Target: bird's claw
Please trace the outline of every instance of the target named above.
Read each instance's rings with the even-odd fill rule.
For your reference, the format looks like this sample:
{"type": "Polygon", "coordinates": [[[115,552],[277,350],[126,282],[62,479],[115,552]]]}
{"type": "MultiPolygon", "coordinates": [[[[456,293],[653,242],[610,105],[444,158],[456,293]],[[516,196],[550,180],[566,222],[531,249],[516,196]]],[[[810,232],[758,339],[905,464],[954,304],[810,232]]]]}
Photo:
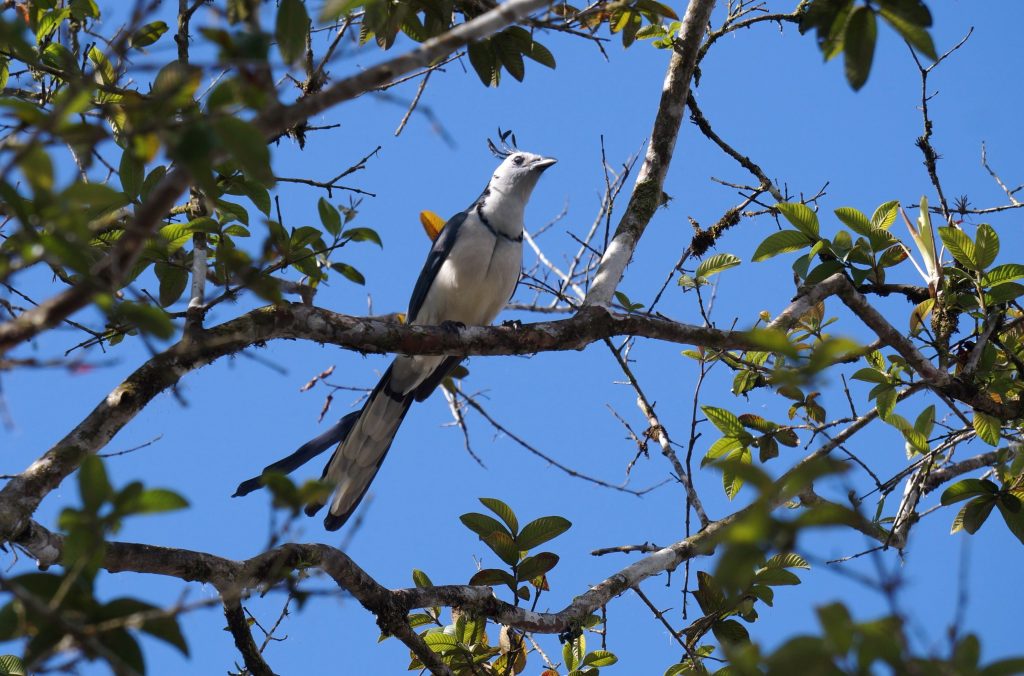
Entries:
{"type": "Polygon", "coordinates": [[[515,330],[521,329],[523,325],[521,321],[517,319],[513,320],[507,320],[501,323],[503,327],[508,328],[515,330]]]}
{"type": "Polygon", "coordinates": [[[449,320],[445,320],[438,325],[445,331],[451,333],[457,333],[466,328],[465,324],[461,322],[449,320]]]}

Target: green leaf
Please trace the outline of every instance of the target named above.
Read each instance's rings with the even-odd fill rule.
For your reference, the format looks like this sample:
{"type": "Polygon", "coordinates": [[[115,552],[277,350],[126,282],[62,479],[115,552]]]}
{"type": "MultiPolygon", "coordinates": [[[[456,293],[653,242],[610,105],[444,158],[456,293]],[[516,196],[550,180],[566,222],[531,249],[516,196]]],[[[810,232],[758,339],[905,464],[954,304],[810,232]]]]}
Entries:
{"type": "Polygon", "coordinates": [[[143,26],[134,33],[130,39],[129,43],[132,48],[141,48],[154,44],[168,29],[168,25],[163,21],[154,21],[143,26]]]}
{"type": "Polygon", "coordinates": [[[796,585],[800,584],[800,580],[797,575],[784,568],[779,567],[777,568],[766,568],[756,573],[753,580],[755,583],[762,584],[769,586],[781,586],[796,585]]]}
{"type": "Polygon", "coordinates": [[[736,415],[725,409],[709,406],[702,406],[701,409],[705,416],[725,435],[735,437],[739,437],[746,433],[742,423],[736,415]]]}
{"type": "Polygon", "coordinates": [[[879,384],[884,384],[889,382],[888,376],[884,373],[872,368],[865,367],[858,370],[850,376],[850,378],[866,382],[871,382],[879,384]]]}
{"type": "Polygon", "coordinates": [[[932,16],[927,6],[923,0],[881,0],[881,5],[911,23],[926,28],[932,26],[932,16]]]}
{"type": "Polygon", "coordinates": [[[727,644],[732,644],[745,642],[749,642],[749,634],[743,625],[735,620],[728,619],[717,622],[712,625],[712,631],[717,639],[722,643],[727,644]]]}
{"type": "Polygon", "coordinates": [[[507,532],[501,531],[495,531],[482,539],[487,546],[498,555],[501,560],[510,566],[515,565],[519,562],[519,557],[520,553],[519,549],[507,532]]]}
{"type": "Polygon", "coordinates": [[[626,311],[631,312],[637,311],[645,306],[643,303],[634,303],[623,291],[614,291],[614,297],[626,311]]]}
{"type": "Polygon", "coordinates": [[[577,669],[585,652],[585,645],[586,641],[584,633],[571,640],[566,641],[563,645],[562,652],[566,669],[571,672],[577,669]]]}
{"type": "Polygon", "coordinates": [[[220,230],[220,224],[215,220],[209,217],[199,217],[189,221],[185,228],[191,233],[195,233],[218,234],[220,230]]]}
{"type": "Polygon", "coordinates": [[[525,56],[551,69],[556,69],[556,61],[551,51],[539,42],[533,41],[530,44],[529,50],[524,52],[525,56]]]}
{"type": "Polygon", "coordinates": [[[881,7],[880,13],[884,20],[893,28],[915,49],[933,61],[937,60],[937,55],[932,37],[924,27],[913,23],[887,7],[881,7]]]}
{"type": "Polygon", "coordinates": [[[572,526],[571,522],[561,516],[545,516],[532,521],[526,525],[516,537],[515,540],[521,551],[528,551],[554,538],[568,530],[572,526]]]}
{"type": "MultiPolygon", "coordinates": [[[[1024,543],[1024,510],[1020,509],[1014,511],[1006,506],[1001,499],[997,505],[1006,525],[1018,540],[1024,543]]],[[[1020,503],[1018,498],[1018,508],[1020,503]]],[[[1011,495],[1008,497],[1016,497],[1011,495]]]]}
{"type": "Polygon", "coordinates": [[[733,452],[717,465],[723,469],[723,486],[725,493],[729,500],[733,500],[744,484],[747,473],[743,470],[748,469],[751,459],[749,449],[744,448],[733,452]]]}
{"type": "Polygon", "coordinates": [[[531,580],[547,573],[557,565],[559,558],[557,555],[550,552],[542,552],[533,556],[527,557],[520,562],[517,569],[517,575],[520,580],[531,580]]]}
{"type": "Polygon", "coordinates": [[[933,404],[925,408],[918,416],[914,423],[914,429],[922,434],[926,436],[930,435],[934,426],[936,406],[933,404]]]}
{"type": "Polygon", "coordinates": [[[495,35],[491,40],[494,50],[505,69],[518,81],[522,81],[525,75],[525,69],[522,53],[516,40],[503,32],[495,35]]]}
{"type": "Polygon", "coordinates": [[[745,446],[744,443],[735,437],[727,436],[720,438],[713,443],[707,452],[700,465],[703,466],[716,459],[729,454],[736,450],[745,446]]]}
{"type": "Polygon", "coordinates": [[[53,33],[69,17],[71,12],[69,8],[58,10],[51,10],[46,12],[40,17],[36,31],[36,37],[37,43],[41,43],[53,33]]]}
{"type": "Polygon", "coordinates": [[[305,55],[306,41],[310,28],[310,20],[303,0],[281,0],[276,20],[275,37],[283,59],[286,64],[293,64],[297,62],[305,55]]]}
{"type": "Polygon", "coordinates": [[[769,235],[756,249],[751,260],[756,263],[783,253],[793,252],[808,247],[813,243],[812,239],[800,231],[792,230],[783,230],[769,235]]]}
{"type": "Polygon", "coordinates": [[[975,247],[976,266],[982,270],[990,266],[994,261],[999,251],[999,239],[997,234],[993,228],[987,224],[978,225],[975,247]]]}
{"type": "Polygon", "coordinates": [[[466,513],[459,517],[461,522],[469,529],[475,533],[482,539],[497,531],[504,532],[511,537],[507,529],[499,522],[490,516],[478,513],[466,513]]]}
{"type": "MultiPolygon", "coordinates": [[[[172,61],[159,70],[153,81],[151,94],[154,98],[163,101],[174,107],[185,107],[192,103],[194,95],[200,83],[202,72],[199,68],[176,61],[172,61]]],[[[185,138],[186,143],[196,139],[190,138],[185,138]]]]}
{"type": "Polygon", "coordinates": [[[741,259],[734,255],[726,253],[720,253],[712,256],[702,261],[695,272],[696,276],[701,277],[708,277],[721,272],[727,269],[740,265],[741,259]]]}
{"type": "Polygon", "coordinates": [[[350,265],[342,262],[331,263],[330,268],[341,274],[346,278],[359,285],[365,285],[365,277],[357,269],[350,265]]]}
{"type": "MultiPolygon", "coordinates": [[[[139,627],[142,631],[162,640],[175,647],[186,656],[190,653],[176,617],[151,617],[142,621],[139,627]]],[[[159,611],[157,607],[134,598],[119,598],[106,603],[97,613],[98,619],[107,620],[128,618],[133,615],[159,611]]],[[[128,626],[136,626],[132,621],[128,626]]]]}
{"type": "Polygon", "coordinates": [[[7,654],[5,655],[0,655],[0,675],[5,676],[26,676],[28,673],[22,660],[16,655],[7,654]]]}
{"type": "Polygon", "coordinates": [[[434,623],[434,619],[430,614],[424,613],[413,613],[408,616],[407,621],[410,627],[414,628],[428,624],[434,623]]]}
{"type": "Polygon", "coordinates": [[[489,40],[484,40],[471,43],[467,46],[467,52],[470,63],[480,79],[485,86],[497,86],[499,81],[499,70],[496,56],[489,40]]]}
{"type": "Polygon", "coordinates": [[[265,215],[269,217],[270,215],[271,202],[268,190],[257,182],[243,178],[236,187],[238,188],[240,192],[250,199],[259,210],[265,215]]]}
{"type": "Polygon", "coordinates": [[[793,553],[785,553],[772,556],[766,563],[766,568],[792,568],[811,569],[810,564],[800,555],[793,553]]]}
{"type": "Polygon", "coordinates": [[[136,508],[137,513],[157,513],[177,510],[186,508],[190,505],[187,500],[177,493],[166,489],[155,488],[144,490],[139,497],[136,508]]]}
{"type": "Polygon", "coordinates": [[[1024,673],[1024,658],[1008,658],[1008,659],[992,662],[979,672],[979,676],[1015,676],[1024,673]]]}
{"type": "Polygon", "coordinates": [[[161,309],[148,304],[131,302],[123,302],[117,306],[117,312],[145,333],[150,333],[162,339],[170,339],[174,333],[174,326],[167,314],[161,309]]]}
{"type": "Polygon", "coordinates": [[[512,537],[516,537],[519,528],[517,518],[511,508],[505,503],[500,500],[493,498],[478,498],[481,503],[501,518],[508,527],[512,537]]]}
{"type": "Polygon", "coordinates": [[[275,180],[270,163],[270,154],[264,137],[253,125],[234,117],[222,117],[213,121],[213,127],[221,143],[249,177],[268,187],[273,185],[275,180]]]}
{"type": "Polygon", "coordinates": [[[473,575],[467,583],[472,586],[482,586],[505,585],[510,588],[515,588],[516,580],[509,572],[498,569],[482,569],[473,575]]]}
{"type": "Polygon", "coordinates": [[[163,165],[159,165],[150,171],[143,183],[140,192],[140,196],[142,199],[146,199],[158,183],[163,179],[167,172],[167,167],[163,165]]]}
{"type": "Polygon", "coordinates": [[[188,283],[188,272],[180,266],[159,262],[153,268],[159,282],[159,301],[162,307],[168,307],[177,301],[185,291],[188,283]]]}
{"type": "MultiPolygon", "coordinates": [[[[41,55],[41,60],[46,64],[54,68],[61,69],[65,69],[74,68],[75,62],[73,55],[66,47],[59,43],[53,42],[46,46],[41,55]]],[[[68,115],[73,111],[67,111],[68,115]]]]}
{"type": "Polygon", "coordinates": [[[973,535],[978,531],[990,514],[997,501],[994,496],[985,496],[974,499],[964,507],[962,521],[964,530],[973,535]]]}
{"type": "Polygon", "coordinates": [[[324,197],[320,197],[318,201],[318,210],[321,221],[324,227],[331,235],[336,236],[340,234],[342,225],[340,215],[336,208],[324,197]]]}
{"type": "Polygon", "coordinates": [[[618,660],[617,656],[610,652],[605,650],[596,650],[586,654],[581,662],[581,666],[601,667],[608,666],[615,664],[618,660]]]}
{"type": "Polygon", "coordinates": [[[119,167],[119,176],[122,187],[125,193],[131,198],[138,196],[142,188],[144,180],[144,165],[141,161],[137,159],[131,151],[125,150],[122,154],[119,167]]]}
{"type": "Polygon", "coordinates": [[[49,154],[37,145],[31,145],[23,154],[19,162],[19,167],[33,189],[37,193],[51,191],[54,185],[53,174],[53,165],[49,154]]]}
{"type": "Polygon", "coordinates": [[[870,72],[874,54],[877,32],[876,18],[873,9],[867,6],[858,6],[851,13],[846,25],[844,37],[844,64],[846,77],[849,84],[854,90],[859,90],[865,83],[870,72]]]}
{"type": "Polygon", "coordinates": [[[656,24],[650,24],[637,31],[635,37],[640,40],[654,38],[662,38],[668,35],[668,32],[664,26],[656,24]]]}
{"type": "Polygon", "coordinates": [[[865,214],[855,208],[849,207],[839,207],[834,212],[841,222],[855,232],[863,236],[867,237],[871,235],[874,227],[865,214]]]}
{"type": "Polygon", "coordinates": [[[846,607],[840,603],[831,603],[816,609],[820,623],[823,627],[826,639],[833,645],[829,646],[838,654],[842,655],[848,652],[852,644],[854,636],[854,627],[852,619],[846,607]]]}
{"type": "Polygon", "coordinates": [[[100,11],[94,0],[71,0],[69,4],[72,17],[78,20],[82,20],[86,18],[92,18],[99,19],[101,16],[100,11]]]}
{"type": "Polygon", "coordinates": [[[817,239],[819,235],[819,224],[817,216],[811,209],[804,204],[800,203],[779,203],[774,206],[779,210],[787,220],[801,232],[811,239],[817,239]]]}
{"type": "Polygon", "coordinates": [[[995,495],[999,490],[996,484],[986,479],[981,480],[977,479],[964,479],[948,487],[943,493],[940,499],[941,505],[948,505],[979,495],[995,495]]]}
{"type": "Polygon", "coordinates": [[[877,208],[873,214],[871,220],[873,228],[886,230],[894,223],[899,211],[899,203],[896,199],[884,203],[877,208]]]}
{"type": "Polygon", "coordinates": [[[103,503],[111,499],[114,493],[107,476],[103,463],[97,456],[90,454],[83,461],[78,473],[78,481],[80,494],[84,507],[87,511],[95,513],[103,503]]]}
{"type": "Polygon", "coordinates": [[[422,636],[423,640],[433,652],[442,652],[453,649],[458,647],[458,641],[456,637],[442,632],[431,632],[422,636]]]}
{"type": "Polygon", "coordinates": [[[798,357],[798,352],[795,347],[789,340],[785,332],[777,329],[755,328],[744,332],[741,335],[753,345],[762,351],[768,353],[777,353],[794,358],[798,357]]]}
{"type": "Polygon", "coordinates": [[[978,437],[991,446],[998,446],[1000,439],[1001,421],[997,418],[976,410],[973,413],[973,418],[972,423],[978,437]]]}
{"type": "Polygon", "coordinates": [[[428,588],[434,586],[428,575],[420,569],[413,569],[412,573],[412,577],[414,584],[417,588],[428,588]]]}
{"type": "Polygon", "coordinates": [[[1024,285],[1014,282],[1007,282],[999,285],[993,288],[985,294],[986,303],[991,304],[996,304],[1010,301],[1024,294],[1024,285]]]}
{"type": "Polygon", "coordinates": [[[342,236],[345,240],[357,242],[370,241],[383,248],[382,242],[377,232],[370,228],[360,227],[345,230],[342,236]]]}
{"type": "Polygon", "coordinates": [[[877,393],[875,398],[877,410],[880,418],[884,421],[888,419],[892,414],[895,408],[897,396],[894,386],[880,386],[881,388],[877,393]]]}
{"type": "Polygon", "coordinates": [[[172,253],[180,249],[192,239],[192,232],[186,224],[181,224],[173,223],[162,227],[159,231],[159,235],[165,242],[165,249],[167,253],[172,253]]]}
{"type": "Polygon", "coordinates": [[[118,656],[122,662],[135,672],[141,674],[145,673],[145,664],[143,654],[137,640],[125,629],[112,629],[97,635],[98,641],[114,654],[118,656]]]}
{"type": "Polygon", "coordinates": [[[940,227],[938,230],[942,242],[958,262],[973,270],[979,270],[976,259],[975,245],[967,234],[958,228],[954,227],[940,227]]]}
{"type": "Polygon", "coordinates": [[[999,285],[1021,279],[1024,279],[1024,265],[1016,264],[1003,264],[989,271],[984,275],[983,284],[990,287],[999,285]]]}
{"type": "Polygon", "coordinates": [[[317,249],[323,248],[323,243],[321,239],[321,233],[317,228],[310,226],[302,226],[294,229],[289,239],[289,247],[293,252],[309,245],[313,245],[317,249]]]}

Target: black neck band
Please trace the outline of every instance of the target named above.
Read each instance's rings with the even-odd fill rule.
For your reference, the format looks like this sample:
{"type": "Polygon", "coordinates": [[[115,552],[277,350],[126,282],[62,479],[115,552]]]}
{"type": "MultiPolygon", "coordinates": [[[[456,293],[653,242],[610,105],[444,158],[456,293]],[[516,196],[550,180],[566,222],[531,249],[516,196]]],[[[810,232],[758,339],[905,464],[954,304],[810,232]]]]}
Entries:
{"type": "Polygon", "coordinates": [[[482,224],[490,230],[495,236],[500,237],[512,242],[521,243],[523,239],[523,235],[521,233],[516,237],[511,236],[494,228],[485,215],[482,209],[483,203],[482,201],[478,202],[476,209],[477,214],[482,224]]]}

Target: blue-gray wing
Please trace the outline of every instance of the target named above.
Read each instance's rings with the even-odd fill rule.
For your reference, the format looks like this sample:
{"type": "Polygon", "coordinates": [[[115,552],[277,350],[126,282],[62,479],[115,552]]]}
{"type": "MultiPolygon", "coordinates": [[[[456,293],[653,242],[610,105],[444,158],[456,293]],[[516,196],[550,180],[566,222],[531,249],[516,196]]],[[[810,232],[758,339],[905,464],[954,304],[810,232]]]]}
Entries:
{"type": "Polygon", "coordinates": [[[413,290],[408,309],[407,322],[413,324],[422,307],[428,292],[435,279],[438,272],[454,246],[459,228],[467,217],[467,212],[460,212],[448,220],[435,240],[413,290]]]}

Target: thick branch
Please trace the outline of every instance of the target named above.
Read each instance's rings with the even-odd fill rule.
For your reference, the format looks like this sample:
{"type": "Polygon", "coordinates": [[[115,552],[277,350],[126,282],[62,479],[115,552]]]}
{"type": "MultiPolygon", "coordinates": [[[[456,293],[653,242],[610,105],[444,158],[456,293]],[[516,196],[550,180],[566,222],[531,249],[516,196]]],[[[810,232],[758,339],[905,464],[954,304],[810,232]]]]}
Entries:
{"type": "Polygon", "coordinates": [[[247,670],[253,676],[274,676],[274,672],[263,658],[252,636],[248,622],[240,602],[236,599],[225,600],[224,611],[228,629],[232,635],[235,645],[242,657],[247,670]]]}
{"type": "Polygon", "coordinates": [[[829,296],[835,295],[885,343],[894,348],[929,387],[946,396],[963,402],[976,409],[1005,420],[1017,419],[1024,413],[1024,402],[1019,400],[1002,403],[997,402],[982,392],[972,383],[955,377],[948,372],[938,368],[918,350],[911,340],[895,327],[854,288],[852,282],[841,273],[836,273],[803,293],[770,324],[769,328],[788,330],[811,308],[829,296]]]}
{"type": "Polygon", "coordinates": [[[924,479],[921,485],[922,494],[927,494],[944,483],[963,474],[985,467],[991,467],[1000,462],[1000,455],[1005,460],[1012,460],[1012,453],[1009,458],[1005,458],[1005,451],[998,451],[994,450],[948,465],[939,469],[932,469],[924,479]]]}
{"type": "Polygon", "coordinates": [[[630,335],[726,349],[757,349],[742,333],[692,326],[647,316],[611,314],[600,308],[587,308],[571,319],[515,327],[470,327],[457,333],[434,327],[414,326],[343,315],[300,304],[285,304],[258,309],[193,336],[150,359],[110,393],[77,427],[22,473],[8,483],[0,493],[0,541],[15,537],[43,498],[80,465],[85,456],[100,449],[157,395],[176,384],[182,376],[219,358],[276,339],[300,339],[332,344],[362,352],[393,352],[413,354],[506,355],[580,349],[597,340],[618,335],[630,335]]]}
{"type": "Polygon", "coordinates": [[[679,39],[670,61],[659,106],[646,155],[625,212],[617,227],[614,235],[602,257],[596,278],[587,296],[586,304],[605,306],[609,304],[638,243],[655,212],[663,204],[663,186],[683,117],[701,41],[709,22],[715,0],[690,0],[679,34],[679,39]]]}

